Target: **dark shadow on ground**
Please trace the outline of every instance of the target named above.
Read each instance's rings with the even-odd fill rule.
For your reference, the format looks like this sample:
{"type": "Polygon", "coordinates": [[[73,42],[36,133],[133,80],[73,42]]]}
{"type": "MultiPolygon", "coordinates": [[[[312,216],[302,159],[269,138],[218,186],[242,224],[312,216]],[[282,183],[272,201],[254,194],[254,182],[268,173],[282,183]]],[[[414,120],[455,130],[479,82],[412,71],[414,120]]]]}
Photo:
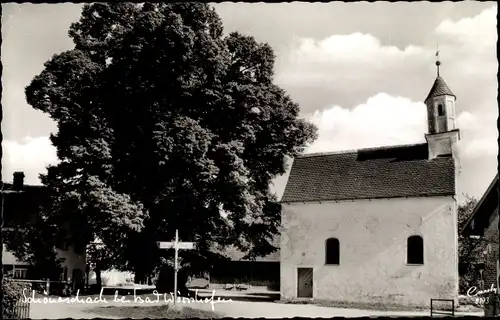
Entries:
{"type": "Polygon", "coordinates": [[[218,313],[210,311],[196,309],[188,307],[184,307],[180,309],[173,308],[169,306],[109,306],[105,307],[96,307],[87,311],[95,315],[100,315],[104,317],[141,319],[147,318],[156,319],[191,319],[195,318],[202,319],[214,319],[222,317],[218,313]]]}
{"type": "MultiPolygon", "coordinates": [[[[213,300],[227,300],[247,302],[274,302],[280,300],[280,295],[278,294],[249,293],[243,293],[237,292],[233,293],[229,292],[225,292],[222,294],[217,294],[217,290],[213,296],[213,300]]],[[[200,299],[211,298],[213,294],[204,292],[202,293],[198,293],[197,296],[200,299]]]]}

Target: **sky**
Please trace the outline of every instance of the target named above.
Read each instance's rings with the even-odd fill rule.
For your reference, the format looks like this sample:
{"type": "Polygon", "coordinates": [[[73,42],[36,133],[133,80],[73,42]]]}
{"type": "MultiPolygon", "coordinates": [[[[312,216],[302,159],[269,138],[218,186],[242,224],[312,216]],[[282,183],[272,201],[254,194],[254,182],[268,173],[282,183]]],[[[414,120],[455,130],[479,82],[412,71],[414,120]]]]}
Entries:
{"type": "MultiPolygon", "coordinates": [[[[324,152],[424,142],[427,129],[425,99],[436,77],[435,54],[439,45],[441,65],[440,73],[456,97],[456,121],[461,133],[459,148],[462,170],[458,183],[462,192],[480,199],[497,172],[498,134],[497,75],[498,65],[496,53],[496,2],[431,2],[288,3],[220,3],[214,5],[223,22],[226,33],[235,31],[254,36],[257,41],[270,43],[276,53],[275,82],[287,91],[300,106],[302,116],[318,126],[319,137],[305,152],[324,152]]],[[[2,34],[3,92],[2,101],[4,116],[2,125],[3,139],[2,175],[4,181],[11,181],[13,171],[24,171],[26,184],[40,184],[38,174],[46,171],[46,166],[57,162],[57,155],[48,138],[49,134],[57,130],[57,125],[44,114],[31,108],[25,101],[24,89],[43,68],[43,64],[55,54],[72,49],[73,44],[67,35],[68,26],[79,19],[82,4],[2,4],[2,34]]],[[[275,179],[272,189],[281,197],[289,173],[275,179]]]]}

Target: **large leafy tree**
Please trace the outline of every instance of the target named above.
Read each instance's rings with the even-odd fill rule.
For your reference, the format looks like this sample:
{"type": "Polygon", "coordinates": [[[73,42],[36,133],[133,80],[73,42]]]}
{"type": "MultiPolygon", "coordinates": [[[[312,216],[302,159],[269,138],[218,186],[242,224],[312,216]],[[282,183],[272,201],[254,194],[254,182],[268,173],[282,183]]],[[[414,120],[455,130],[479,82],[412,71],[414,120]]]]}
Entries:
{"type": "Polygon", "coordinates": [[[283,90],[273,83],[274,55],[270,45],[256,42],[254,38],[236,33],[225,36],[220,18],[209,5],[198,3],[113,4],[97,3],[84,6],[80,20],[71,25],[69,33],[75,44],[73,50],[54,55],[26,89],[27,102],[34,108],[46,113],[57,122],[59,131],[50,137],[61,163],[50,168],[41,180],[51,190],[51,206],[44,211],[51,220],[67,224],[75,237],[87,241],[99,236],[109,253],[105,263],[135,271],[137,276],[149,274],[160,261],[156,240],[171,240],[177,228],[183,241],[196,241],[198,251],[186,254],[187,261],[206,257],[212,245],[233,245],[248,253],[248,257],[267,254],[275,250],[271,243],[280,223],[280,204],[268,188],[272,179],[286,170],[284,158],[295,156],[316,137],[316,127],[298,118],[299,108],[283,90]]]}

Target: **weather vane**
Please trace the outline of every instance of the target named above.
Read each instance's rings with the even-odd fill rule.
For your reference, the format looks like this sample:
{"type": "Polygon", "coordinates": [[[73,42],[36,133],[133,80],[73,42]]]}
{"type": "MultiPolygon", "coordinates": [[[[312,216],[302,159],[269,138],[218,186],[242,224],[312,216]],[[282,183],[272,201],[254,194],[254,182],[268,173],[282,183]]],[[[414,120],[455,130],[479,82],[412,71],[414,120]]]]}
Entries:
{"type": "Polygon", "coordinates": [[[439,59],[439,47],[437,44],[436,58],[437,74],[438,78],[439,76],[439,67],[441,63],[439,59]]]}

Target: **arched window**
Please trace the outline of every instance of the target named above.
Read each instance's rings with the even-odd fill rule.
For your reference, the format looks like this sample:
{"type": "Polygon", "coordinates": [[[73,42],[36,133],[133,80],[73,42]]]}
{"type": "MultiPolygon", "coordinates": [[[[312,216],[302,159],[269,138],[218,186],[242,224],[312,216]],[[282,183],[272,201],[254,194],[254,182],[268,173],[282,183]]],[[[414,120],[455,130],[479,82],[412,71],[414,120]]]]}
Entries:
{"type": "Polygon", "coordinates": [[[407,263],[410,264],[423,264],[424,262],[424,250],[423,239],[422,237],[417,235],[413,235],[408,238],[407,243],[407,263]]]}
{"type": "Polygon", "coordinates": [[[339,240],[335,238],[330,238],[326,240],[325,248],[326,254],[325,264],[330,265],[339,265],[340,259],[339,240]]]}
{"type": "Polygon", "coordinates": [[[441,104],[439,104],[438,107],[438,116],[444,116],[445,112],[444,111],[444,106],[441,104]]]}

